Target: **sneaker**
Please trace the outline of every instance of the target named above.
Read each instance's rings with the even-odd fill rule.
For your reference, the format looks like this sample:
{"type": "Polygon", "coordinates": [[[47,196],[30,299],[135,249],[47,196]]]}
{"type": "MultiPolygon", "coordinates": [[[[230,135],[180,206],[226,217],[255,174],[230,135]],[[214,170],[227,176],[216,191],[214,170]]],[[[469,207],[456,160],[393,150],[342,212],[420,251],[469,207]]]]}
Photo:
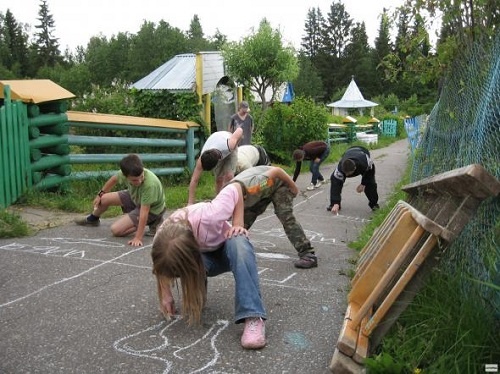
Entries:
{"type": "Polygon", "coordinates": [[[247,318],[245,321],[245,325],[243,333],[241,339],[241,344],[243,348],[248,349],[257,349],[262,348],[266,345],[265,330],[265,323],[263,319],[259,317],[255,317],[251,318],[247,318]]]}
{"type": "Polygon", "coordinates": [[[370,203],[369,205],[372,211],[375,211],[381,208],[378,206],[380,205],[376,204],[372,206],[370,203]]]}
{"type": "Polygon", "coordinates": [[[323,181],[318,180],[315,186],[313,187],[318,188],[323,184],[323,181]]]}
{"type": "Polygon", "coordinates": [[[156,227],[154,228],[150,226],[149,229],[144,235],[150,237],[154,237],[156,234],[156,227]]]}
{"type": "Polygon", "coordinates": [[[87,216],[79,219],[75,219],[74,222],[78,225],[83,226],[87,226],[96,227],[100,225],[100,219],[98,219],[94,221],[89,221],[87,216]]]}
{"type": "Polygon", "coordinates": [[[313,190],[314,190],[315,186],[312,182],[306,189],[310,191],[313,190]]]}
{"type": "Polygon", "coordinates": [[[316,267],[318,266],[317,257],[314,253],[308,253],[298,259],[295,263],[294,261],[294,266],[297,268],[301,268],[306,269],[316,267]]]}
{"type": "Polygon", "coordinates": [[[149,224],[149,231],[145,233],[146,236],[153,237],[155,236],[157,229],[158,225],[159,227],[163,221],[163,213],[166,211],[164,210],[155,220],[149,224]]]}

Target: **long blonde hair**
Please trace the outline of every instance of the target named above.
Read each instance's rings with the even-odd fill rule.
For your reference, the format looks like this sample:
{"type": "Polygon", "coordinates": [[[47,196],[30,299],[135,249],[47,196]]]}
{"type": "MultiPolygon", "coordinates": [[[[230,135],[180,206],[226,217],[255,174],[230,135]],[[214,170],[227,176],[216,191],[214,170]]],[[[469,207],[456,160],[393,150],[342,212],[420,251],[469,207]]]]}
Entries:
{"type": "Polygon", "coordinates": [[[187,218],[187,212],[184,218],[175,220],[167,219],[161,226],[155,236],[153,241],[151,254],[153,263],[153,273],[157,279],[159,301],[162,306],[162,295],[160,287],[170,287],[176,278],[180,278],[182,291],[182,298],[183,302],[182,313],[183,317],[187,318],[188,324],[199,323],[201,319],[201,313],[204,305],[206,292],[206,273],[203,262],[198,243],[193,233],[193,230],[187,218]]]}

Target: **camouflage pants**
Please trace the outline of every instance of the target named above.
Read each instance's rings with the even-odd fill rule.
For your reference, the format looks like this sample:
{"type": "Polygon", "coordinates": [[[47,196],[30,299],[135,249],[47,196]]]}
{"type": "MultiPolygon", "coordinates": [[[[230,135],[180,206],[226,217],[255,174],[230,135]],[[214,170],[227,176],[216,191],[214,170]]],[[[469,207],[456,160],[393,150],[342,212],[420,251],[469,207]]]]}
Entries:
{"type": "Polygon", "coordinates": [[[280,186],[271,196],[260,200],[254,205],[249,207],[245,206],[244,213],[244,224],[246,229],[249,229],[255,221],[259,215],[265,212],[269,204],[272,202],[274,206],[274,212],[282,224],[286,234],[289,240],[297,251],[300,258],[307,253],[314,252],[314,248],[312,247],[310,242],[307,238],[302,227],[293,214],[293,196],[287,186],[280,186]]]}

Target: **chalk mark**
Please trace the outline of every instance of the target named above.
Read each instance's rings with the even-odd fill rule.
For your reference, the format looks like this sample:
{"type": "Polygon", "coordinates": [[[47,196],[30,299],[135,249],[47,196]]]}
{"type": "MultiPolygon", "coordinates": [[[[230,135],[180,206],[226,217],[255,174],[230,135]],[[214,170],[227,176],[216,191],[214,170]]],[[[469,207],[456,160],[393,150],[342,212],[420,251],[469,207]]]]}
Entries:
{"type": "Polygon", "coordinates": [[[171,345],[167,335],[168,330],[183,318],[178,317],[169,321],[165,321],[121,338],[113,343],[113,348],[122,353],[138,357],[151,359],[161,361],[165,366],[163,374],[174,372],[181,372],[185,370],[186,361],[182,362],[182,368],[175,366],[176,361],[183,360],[182,353],[194,347],[196,350],[196,357],[200,358],[199,351],[195,346],[199,345],[206,346],[206,341],[210,340],[210,349],[213,354],[205,359],[204,365],[188,373],[199,373],[210,367],[214,366],[220,357],[220,353],[216,346],[216,341],[221,332],[228,327],[229,322],[225,320],[219,320],[211,325],[211,326],[203,336],[189,344],[182,347],[171,345]],[[149,349],[134,349],[130,344],[131,340],[140,335],[148,333],[150,337],[159,337],[161,344],[149,349]],[[155,335],[150,335],[154,330],[159,330],[155,335]]]}
{"type": "Polygon", "coordinates": [[[144,247],[139,247],[133,249],[114,258],[103,262],[96,265],[84,271],[74,275],[70,277],[63,278],[57,281],[50,284],[44,286],[37,290],[18,298],[2,304],[0,304],[0,308],[13,304],[42,292],[42,291],[74,279],[76,279],[97,269],[103,266],[113,262],[128,255],[136,252],[140,250],[144,249],[144,247]]]}

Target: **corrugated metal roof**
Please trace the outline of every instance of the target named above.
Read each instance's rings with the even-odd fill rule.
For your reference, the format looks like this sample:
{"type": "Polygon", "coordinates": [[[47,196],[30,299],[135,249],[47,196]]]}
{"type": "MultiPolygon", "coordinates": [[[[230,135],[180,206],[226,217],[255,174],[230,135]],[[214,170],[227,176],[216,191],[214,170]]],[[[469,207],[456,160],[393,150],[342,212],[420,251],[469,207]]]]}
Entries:
{"type": "Polygon", "coordinates": [[[196,80],[195,73],[196,55],[191,53],[177,55],[156,69],[145,77],[132,84],[132,87],[139,89],[161,90],[178,91],[186,91],[193,92],[196,88],[196,80]]]}
{"type": "Polygon", "coordinates": [[[340,100],[326,105],[329,107],[346,108],[360,108],[373,107],[378,105],[378,104],[368,100],[365,100],[354,80],[353,77],[341,100],[340,100]]]}

